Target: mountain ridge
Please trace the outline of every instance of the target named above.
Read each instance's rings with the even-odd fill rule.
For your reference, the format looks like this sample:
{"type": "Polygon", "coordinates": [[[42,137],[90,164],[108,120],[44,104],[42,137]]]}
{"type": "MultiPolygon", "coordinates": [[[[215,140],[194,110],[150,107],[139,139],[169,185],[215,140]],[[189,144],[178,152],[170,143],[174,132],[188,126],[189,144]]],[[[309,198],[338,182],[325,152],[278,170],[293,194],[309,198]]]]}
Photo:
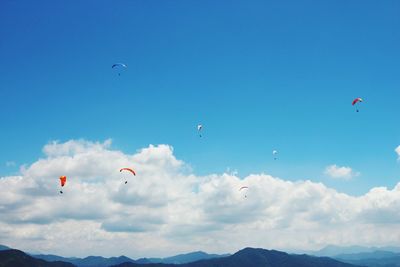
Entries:
{"type": "Polygon", "coordinates": [[[334,258],[340,261],[358,265],[361,265],[369,267],[400,267],[400,253],[396,253],[387,251],[377,251],[373,252],[367,252],[351,254],[340,254],[334,258]]]}
{"type": "Polygon", "coordinates": [[[345,254],[346,254],[369,253],[377,251],[384,251],[396,253],[400,253],[400,247],[389,246],[379,247],[354,246],[344,246],[328,245],[321,249],[316,251],[308,251],[304,253],[311,255],[320,256],[334,257],[338,255],[345,254]]]}
{"type": "Polygon", "coordinates": [[[284,252],[273,250],[269,250],[258,248],[245,248],[228,257],[209,259],[179,265],[171,264],[164,264],[160,263],[150,264],[125,263],[113,266],[114,267],[172,267],[176,266],[183,267],[262,267],[337,267],[355,267],[356,265],[345,263],[326,257],[318,257],[306,255],[295,255],[284,252]]]}
{"type": "Polygon", "coordinates": [[[123,263],[127,262],[143,264],[157,263],[172,264],[180,264],[192,262],[204,259],[209,259],[223,257],[228,256],[228,254],[222,255],[214,254],[210,254],[200,251],[193,252],[187,253],[164,258],[140,258],[136,260],[130,258],[125,256],[113,257],[107,258],[100,256],[88,256],[84,258],[68,257],[69,258],[50,254],[48,255],[44,254],[30,255],[36,258],[45,260],[50,262],[55,261],[62,261],[71,263],[79,267],[106,267],[123,263]]]}
{"type": "Polygon", "coordinates": [[[76,266],[70,263],[57,261],[53,262],[48,262],[44,260],[38,259],[35,258],[19,250],[13,249],[5,250],[0,251],[0,266],[3,267],[73,267],[76,266]]]}

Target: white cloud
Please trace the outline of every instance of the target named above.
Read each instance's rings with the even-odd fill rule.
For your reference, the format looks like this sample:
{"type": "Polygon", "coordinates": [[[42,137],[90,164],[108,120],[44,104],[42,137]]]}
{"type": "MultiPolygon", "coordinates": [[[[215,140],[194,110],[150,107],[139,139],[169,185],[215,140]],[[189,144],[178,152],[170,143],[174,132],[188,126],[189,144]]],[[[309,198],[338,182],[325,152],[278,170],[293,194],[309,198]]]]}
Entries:
{"type": "Polygon", "coordinates": [[[327,166],[324,173],[329,176],[333,178],[344,179],[350,179],[354,177],[359,175],[359,172],[356,172],[351,169],[353,168],[343,166],[343,167],[338,166],[335,164],[333,165],[327,166]]]}
{"type": "Polygon", "coordinates": [[[396,154],[397,153],[399,161],[400,159],[400,144],[395,150],[396,154]]]}
{"type": "Polygon", "coordinates": [[[177,253],[198,250],[220,253],[234,251],[247,246],[283,249],[305,248],[314,249],[328,244],[397,245],[400,235],[400,215],[400,183],[392,190],[385,188],[373,188],[365,195],[356,197],[340,193],[322,184],[309,181],[290,182],[265,174],[254,174],[240,179],[235,173],[215,174],[197,176],[189,171],[184,162],[175,158],[172,147],[167,145],[150,146],[130,155],[111,148],[111,141],[97,143],[81,140],[73,140],[63,143],[52,142],[44,147],[44,157],[21,170],[21,176],[0,177],[0,239],[2,243],[24,250],[73,256],[85,256],[91,254],[110,256],[123,254],[133,257],[171,255],[177,253]],[[62,195],[58,193],[60,175],[67,175],[68,179],[62,195]],[[118,172],[121,167],[132,167],[138,172],[136,176],[118,172]],[[239,189],[243,184],[249,187],[246,199],[239,189]]]}

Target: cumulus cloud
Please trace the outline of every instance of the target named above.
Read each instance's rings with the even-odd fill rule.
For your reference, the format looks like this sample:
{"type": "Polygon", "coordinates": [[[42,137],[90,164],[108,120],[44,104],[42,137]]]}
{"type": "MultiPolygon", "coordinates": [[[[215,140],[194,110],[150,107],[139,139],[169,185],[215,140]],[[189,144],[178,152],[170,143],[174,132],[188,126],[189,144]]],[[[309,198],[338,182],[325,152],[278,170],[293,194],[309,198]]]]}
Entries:
{"type": "Polygon", "coordinates": [[[400,144],[395,150],[396,154],[397,153],[399,161],[400,159],[400,144]]]}
{"type": "MultiPolygon", "coordinates": [[[[394,188],[373,188],[365,195],[356,197],[341,193],[322,184],[309,181],[288,181],[266,174],[254,174],[241,178],[235,173],[213,174],[198,176],[189,171],[186,164],[174,156],[173,147],[166,145],[151,145],[132,154],[112,149],[112,141],[94,142],[83,140],[72,140],[64,143],[52,142],[43,147],[44,156],[32,164],[21,169],[20,176],[0,177],[0,240],[7,245],[26,250],[70,256],[85,256],[89,254],[99,254],[107,256],[124,254],[132,257],[161,256],[196,250],[204,250],[218,253],[234,251],[247,246],[283,249],[307,248],[314,249],[329,244],[392,245],[399,241],[400,183],[394,188]],[[59,175],[65,175],[69,178],[61,196],[59,192],[59,175]],[[132,167],[138,172],[136,176],[119,172],[120,167],[132,167]],[[245,195],[239,188],[244,185],[249,187],[245,195]]],[[[355,175],[353,171],[333,165],[339,176],[355,175]]]]}
{"type": "Polygon", "coordinates": [[[343,167],[338,166],[335,164],[333,165],[327,166],[324,173],[329,176],[333,178],[342,179],[350,179],[354,177],[359,175],[359,172],[355,172],[352,168],[343,166],[343,167]]]}

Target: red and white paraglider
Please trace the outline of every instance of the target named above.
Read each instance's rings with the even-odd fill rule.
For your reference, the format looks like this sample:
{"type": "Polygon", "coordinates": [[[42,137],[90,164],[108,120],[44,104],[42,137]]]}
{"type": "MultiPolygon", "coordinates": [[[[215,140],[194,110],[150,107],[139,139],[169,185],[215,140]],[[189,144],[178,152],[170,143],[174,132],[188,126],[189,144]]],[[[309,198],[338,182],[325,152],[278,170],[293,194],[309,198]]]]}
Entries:
{"type": "Polygon", "coordinates": [[[359,97],[355,99],[354,99],[352,103],[352,106],[356,107],[356,112],[360,112],[359,111],[358,107],[359,103],[363,102],[363,99],[359,97]]]}
{"type": "MultiPolygon", "coordinates": [[[[135,176],[136,176],[136,173],[133,169],[129,168],[122,168],[121,167],[120,172],[125,171],[127,171],[131,173],[135,176]]],[[[128,181],[126,179],[125,183],[126,185],[128,181]]]]}

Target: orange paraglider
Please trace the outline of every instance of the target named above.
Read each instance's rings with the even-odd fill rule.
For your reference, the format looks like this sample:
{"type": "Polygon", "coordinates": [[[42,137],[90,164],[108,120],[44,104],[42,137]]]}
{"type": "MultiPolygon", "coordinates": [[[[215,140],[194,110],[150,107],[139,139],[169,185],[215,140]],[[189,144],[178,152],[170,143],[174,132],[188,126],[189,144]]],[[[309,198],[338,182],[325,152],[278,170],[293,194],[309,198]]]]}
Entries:
{"type": "MultiPolygon", "coordinates": [[[[60,181],[61,187],[65,187],[64,186],[66,183],[67,177],[65,176],[61,176],[59,177],[60,181]]],[[[61,195],[63,192],[61,189],[60,191],[61,195]]]]}

